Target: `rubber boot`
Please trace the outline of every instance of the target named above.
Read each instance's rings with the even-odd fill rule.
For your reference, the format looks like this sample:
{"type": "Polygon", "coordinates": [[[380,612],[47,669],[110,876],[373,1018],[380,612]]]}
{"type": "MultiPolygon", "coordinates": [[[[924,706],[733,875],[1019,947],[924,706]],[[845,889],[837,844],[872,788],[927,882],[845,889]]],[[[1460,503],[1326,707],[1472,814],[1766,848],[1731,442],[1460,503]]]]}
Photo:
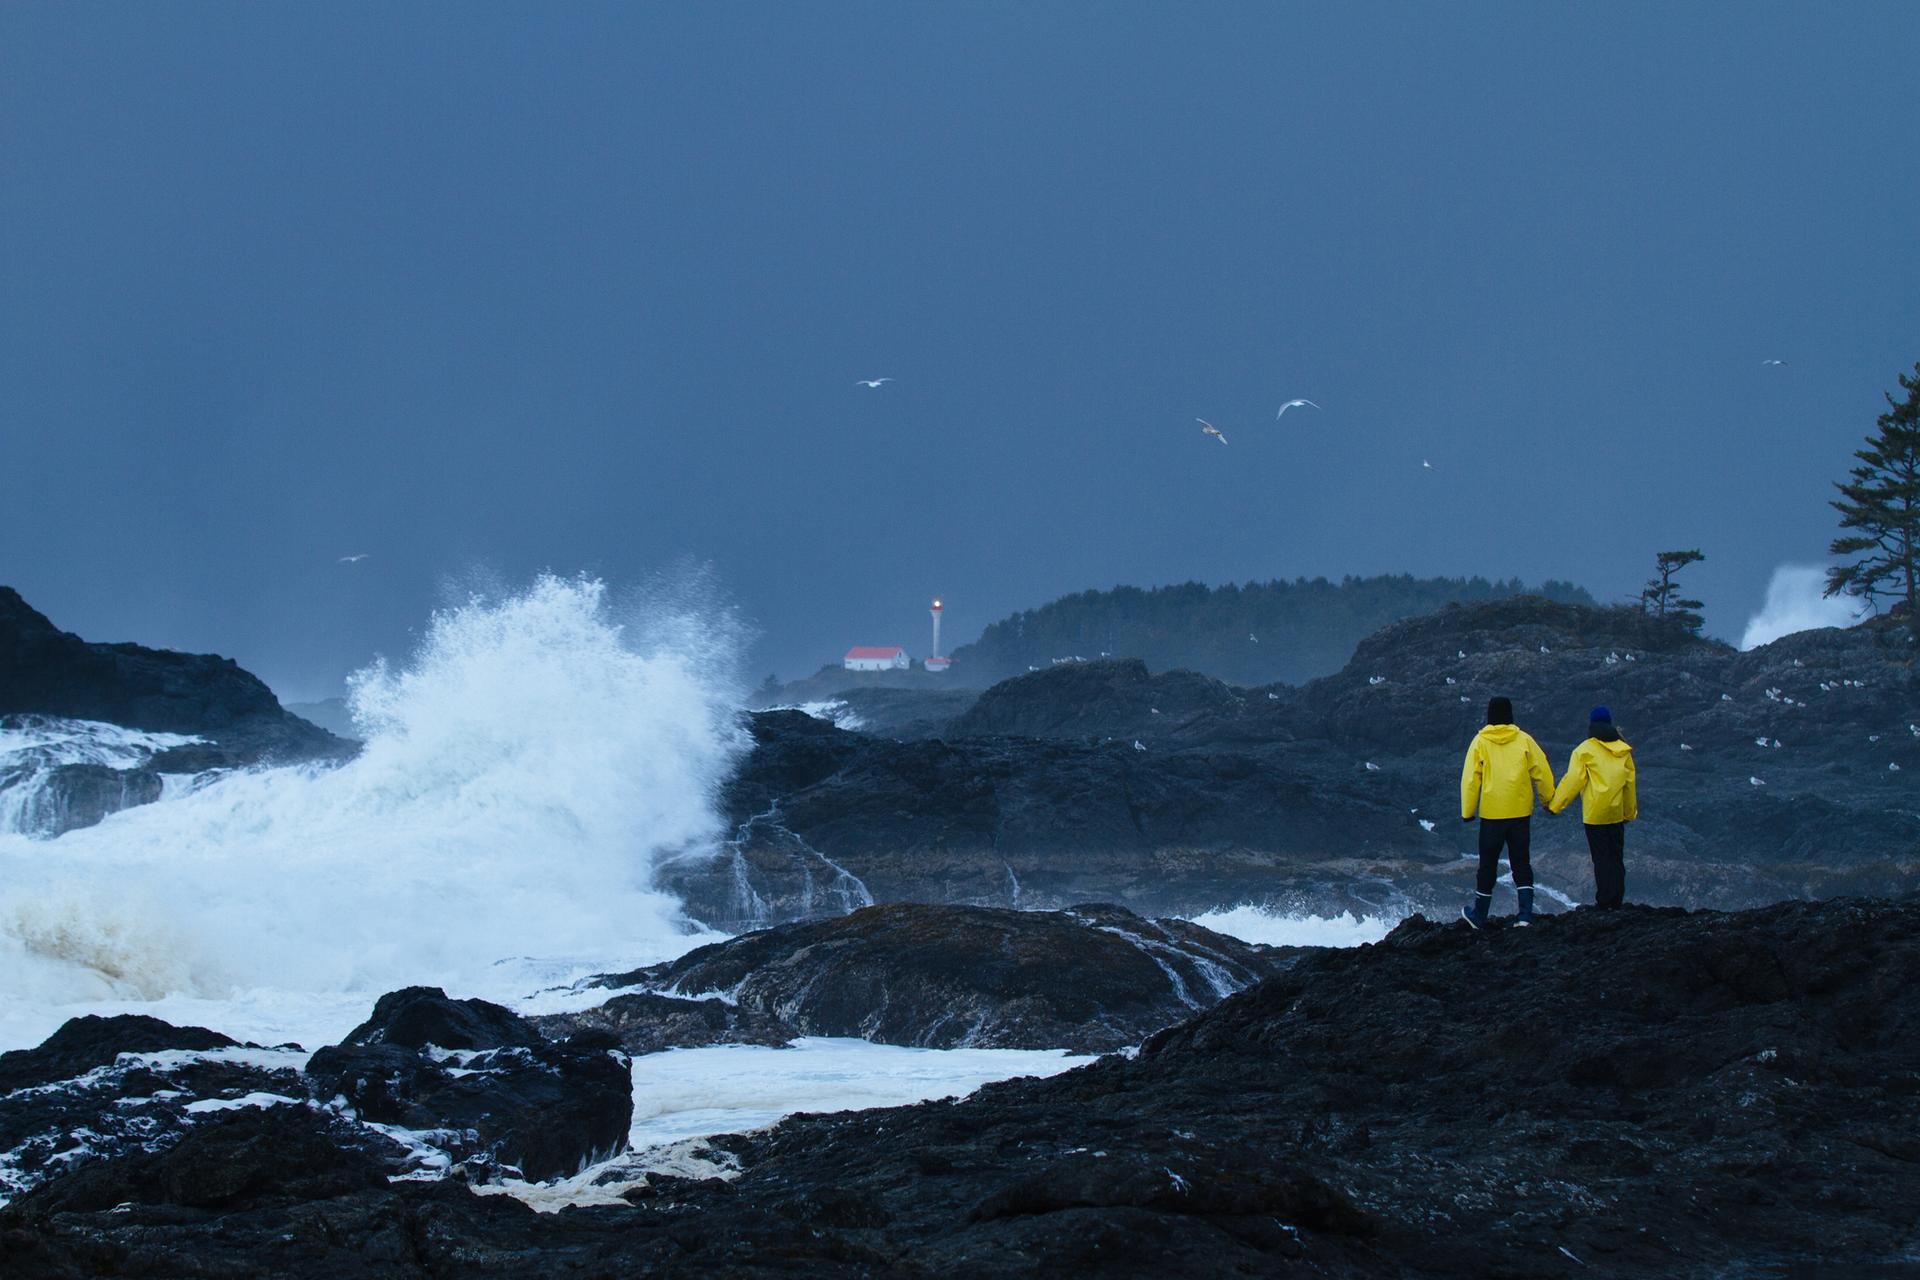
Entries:
{"type": "Polygon", "coordinates": [[[1532,918],[1533,911],[1534,889],[1531,885],[1517,888],[1518,904],[1519,902],[1516,925],[1522,927],[1529,926],[1532,918]]]}
{"type": "Polygon", "coordinates": [[[1470,905],[1462,908],[1461,916],[1475,930],[1482,928],[1486,920],[1491,901],[1491,894],[1481,894],[1476,891],[1470,905]]]}

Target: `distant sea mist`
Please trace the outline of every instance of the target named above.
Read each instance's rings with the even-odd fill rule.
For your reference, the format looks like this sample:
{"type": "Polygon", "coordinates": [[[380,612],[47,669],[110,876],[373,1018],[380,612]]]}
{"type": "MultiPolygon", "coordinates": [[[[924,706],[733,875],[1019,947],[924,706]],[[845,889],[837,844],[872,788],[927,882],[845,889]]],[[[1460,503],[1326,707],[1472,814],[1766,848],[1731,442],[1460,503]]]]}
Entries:
{"type": "Polygon", "coordinates": [[[1818,565],[1783,564],[1774,571],[1763,606],[1748,622],[1739,645],[1743,652],[1793,633],[1817,628],[1853,626],[1866,612],[1855,598],[1842,596],[1828,597],[1824,595],[1826,569],[1818,565]]]}

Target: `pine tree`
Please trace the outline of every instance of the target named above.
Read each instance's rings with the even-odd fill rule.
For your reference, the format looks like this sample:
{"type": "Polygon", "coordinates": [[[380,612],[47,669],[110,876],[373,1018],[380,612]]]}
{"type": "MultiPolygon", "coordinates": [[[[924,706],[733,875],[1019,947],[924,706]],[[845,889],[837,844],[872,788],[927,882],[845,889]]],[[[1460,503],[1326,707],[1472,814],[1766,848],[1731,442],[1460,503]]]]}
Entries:
{"type": "Polygon", "coordinates": [[[1890,410],[1877,418],[1878,432],[1867,438],[1867,447],[1854,453],[1862,464],[1851,469],[1852,481],[1835,483],[1843,498],[1830,503],[1841,515],[1841,528],[1858,531],[1838,538],[1830,545],[1830,555],[1857,558],[1829,568],[1825,595],[1844,593],[1861,597],[1874,607],[1882,596],[1901,601],[1911,616],[1916,608],[1916,579],[1920,577],[1920,363],[1916,363],[1913,377],[1902,374],[1898,381],[1907,394],[1905,401],[1896,401],[1890,392],[1886,397],[1890,410]]]}
{"type": "Polygon", "coordinates": [[[1647,583],[1639,596],[1643,611],[1653,616],[1672,619],[1679,622],[1694,634],[1698,634],[1704,623],[1704,618],[1698,611],[1704,607],[1702,601],[1682,597],[1678,586],[1673,580],[1676,573],[1687,565],[1704,560],[1704,554],[1697,549],[1658,552],[1656,556],[1656,576],[1647,583]]]}

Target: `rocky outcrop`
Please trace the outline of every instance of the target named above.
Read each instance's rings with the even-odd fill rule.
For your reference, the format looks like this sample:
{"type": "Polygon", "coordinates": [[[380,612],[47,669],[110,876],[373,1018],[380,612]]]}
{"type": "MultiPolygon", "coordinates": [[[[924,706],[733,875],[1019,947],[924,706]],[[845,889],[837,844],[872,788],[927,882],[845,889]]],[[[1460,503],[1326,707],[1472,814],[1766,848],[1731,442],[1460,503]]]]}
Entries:
{"type": "Polygon", "coordinates": [[[0,1094],[73,1078],[96,1068],[113,1065],[120,1055],[182,1050],[192,1052],[238,1047],[237,1042],[221,1033],[200,1027],[179,1027],[145,1015],[83,1016],[69,1020],[36,1048],[0,1053],[0,1094]]]}
{"type": "MultiPolygon", "coordinates": [[[[1897,1275],[1911,1269],[1912,1205],[1920,1200],[1920,1094],[1912,1056],[1920,1031],[1920,902],[1793,903],[1736,915],[1629,907],[1477,933],[1414,919],[1377,946],[1306,954],[1283,972],[1152,1038],[1132,1060],[1118,1054],[1063,1076],[991,1085],[963,1101],[790,1119],[769,1131],[716,1140],[741,1166],[731,1181],[657,1178],[620,1205],[546,1215],[448,1183],[353,1187],[350,1167],[298,1192],[221,1194],[220,1168],[196,1159],[156,1197],[154,1176],[121,1178],[133,1193],[62,1201],[64,1179],[0,1212],[0,1248],[21,1280],[88,1273],[325,1276],[743,1275],[1311,1274],[1328,1277],[1502,1276],[1897,1275]]],[[[272,1114],[246,1113],[219,1139],[227,1151],[294,1149],[272,1114]]]]}
{"type": "Polygon", "coordinates": [[[385,1186],[389,1166],[362,1146],[367,1137],[346,1121],[301,1107],[277,1106],[260,1113],[226,1112],[193,1129],[172,1145],[134,1150],[116,1159],[92,1163],[22,1199],[12,1212],[22,1223],[43,1224],[56,1215],[123,1212],[134,1205],[226,1212],[303,1203],[385,1186]]]}
{"type": "Polygon", "coordinates": [[[1000,737],[1123,739],[1163,738],[1202,718],[1237,714],[1245,694],[1220,681],[1185,670],[1150,674],[1144,662],[1134,658],[1064,663],[1004,681],[981,693],[966,712],[949,721],[945,734],[957,738],[1000,737]]]}
{"type": "Polygon", "coordinates": [[[114,812],[159,800],[166,786],[160,773],[146,768],[117,769],[93,763],[77,763],[57,766],[36,779],[18,778],[13,781],[27,784],[32,790],[23,798],[19,823],[21,831],[51,835],[95,825],[114,812]]]}
{"type": "Polygon", "coordinates": [[[570,1013],[537,1015],[528,1020],[544,1034],[557,1039],[594,1030],[611,1036],[627,1054],[636,1056],[676,1048],[692,1048],[726,1044],[743,1044],[782,1048],[802,1033],[776,1016],[715,998],[690,999],[649,992],[618,994],[597,1007],[570,1013]]]}
{"type": "MultiPolygon", "coordinates": [[[[1807,631],[1742,654],[1636,612],[1521,599],[1455,608],[1394,624],[1365,641],[1343,672],[1303,687],[1236,688],[1189,673],[1151,674],[1135,661],[1067,662],[1001,683],[936,732],[898,740],[837,729],[790,712],[754,716],[755,748],[726,795],[735,836],[721,855],[668,867],[664,878],[700,918],[732,931],[903,899],[1046,908],[1101,898],[1149,915],[1189,914],[1248,900],[1323,914],[1452,910],[1471,877],[1471,833],[1457,819],[1458,762],[1494,693],[1508,695],[1558,771],[1585,731],[1589,707],[1604,702],[1636,749],[1643,809],[1628,838],[1629,895],[1643,901],[1742,906],[1787,898],[1896,890],[1920,877],[1920,687],[1911,626],[1891,617],[1846,630],[1807,631]]],[[[1577,815],[1538,817],[1534,858],[1548,911],[1587,896],[1591,874],[1577,815]]]]}
{"type": "Polygon", "coordinates": [[[317,1051],[306,1066],[308,1089],[321,1102],[336,1100],[358,1119],[429,1135],[431,1144],[478,1181],[502,1174],[538,1181],[569,1175],[624,1148],[633,1110],[628,1060],[610,1034],[590,1030],[553,1044],[519,1016],[486,1001],[449,999],[438,988],[410,988],[382,997],[371,1018],[340,1043],[317,1051]]]}
{"type": "Polygon", "coordinates": [[[725,793],[735,835],[717,857],[706,850],[660,868],[659,881],[684,899],[693,915],[729,932],[849,911],[874,902],[909,901],[1053,908],[1090,900],[1115,902],[1144,915],[1182,914],[1296,887],[1369,910],[1364,897],[1386,880],[1415,884],[1446,871],[1457,854],[1429,840],[1417,819],[1356,768],[1331,765],[1318,755],[1275,743],[1258,754],[1236,749],[1149,750],[1128,743],[1009,738],[896,743],[849,733],[793,712],[756,714],[751,726],[757,745],[725,793]]]}
{"type": "MultiPolygon", "coordinates": [[[[221,1033],[200,1027],[176,1027],[152,1017],[125,1015],[108,1018],[88,1016],[70,1020],[38,1047],[0,1055],[0,1198],[12,1197],[62,1175],[126,1154],[158,1152],[179,1141],[195,1128],[231,1110],[304,1105],[303,1051],[241,1045],[221,1033]]],[[[394,1150],[396,1170],[400,1165],[398,1145],[371,1134],[369,1140],[394,1150]]]]}
{"type": "Polygon", "coordinates": [[[673,962],[595,981],[609,987],[649,986],[676,995],[707,995],[711,1002],[790,1027],[793,1034],[858,1037],[884,1043],[933,1048],[1060,1048],[1093,1053],[1124,1047],[1275,971],[1281,956],[1181,921],[1150,921],[1111,906],[1083,906],[1064,913],[892,903],[809,924],[784,926],[700,948],[673,962]]]}
{"type": "Polygon", "coordinates": [[[98,644],[61,631],[10,588],[0,586],[0,715],[35,714],[104,722],[137,729],[208,737],[221,746],[231,764],[339,757],[352,753],[351,745],[284,711],[267,686],[227,658],[152,649],[135,644],[98,644]]]}
{"type": "MultiPolygon", "coordinates": [[[[538,1180],[564,1176],[624,1148],[634,1107],[628,1061],[609,1034],[592,1032],[550,1041],[512,1012],[483,1001],[450,1000],[435,988],[411,988],[382,997],[370,1019],[341,1043],[310,1055],[298,1046],[242,1045],[206,1027],[176,1027],[145,1015],[71,1019],[37,1048],[0,1055],[0,1199],[20,1195],[68,1173],[129,1157],[132,1172],[88,1183],[80,1202],[108,1192],[143,1203],[204,1205],[248,1194],[170,1191],[186,1157],[168,1154],[206,1129],[241,1112],[273,1111],[283,1131],[265,1150],[323,1135],[330,1146],[352,1148],[356,1168],[370,1161],[386,1175],[438,1176],[454,1170],[475,1183],[515,1176],[538,1180]]],[[[258,1182],[241,1180],[265,1196],[275,1184],[262,1173],[258,1182]]],[[[75,1204],[71,1190],[50,1203],[75,1204]]]]}
{"type": "Polygon", "coordinates": [[[358,747],[286,712],[263,683],[229,659],[120,644],[95,644],[58,629],[10,588],[0,587],[0,727],[23,725],[31,729],[50,721],[83,738],[88,723],[199,739],[129,752],[111,767],[97,762],[40,762],[13,766],[0,754],[0,789],[18,788],[14,829],[49,836],[96,823],[110,813],[160,798],[163,776],[267,763],[346,759],[358,747]]]}

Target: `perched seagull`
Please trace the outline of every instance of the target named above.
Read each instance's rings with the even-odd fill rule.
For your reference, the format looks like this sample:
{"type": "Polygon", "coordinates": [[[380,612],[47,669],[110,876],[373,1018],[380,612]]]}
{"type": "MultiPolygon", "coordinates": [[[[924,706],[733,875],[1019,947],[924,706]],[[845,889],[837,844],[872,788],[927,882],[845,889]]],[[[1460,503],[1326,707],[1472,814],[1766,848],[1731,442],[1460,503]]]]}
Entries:
{"type": "Polygon", "coordinates": [[[1196,418],[1203,428],[1203,433],[1215,437],[1224,445],[1228,443],[1227,439],[1222,432],[1204,419],[1196,418]]]}
{"type": "Polygon", "coordinates": [[[1312,407],[1316,409],[1321,407],[1311,401],[1303,398],[1296,398],[1281,406],[1276,416],[1276,420],[1280,419],[1289,408],[1300,407],[1312,407]]]}
{"type": "Polygon", "coordinates": [[[1779,359],[1767,359],[1762,361],[1763,367],[1782,367],[1786,365],[1786,361],[1779,359]]]}
{"type": "Polygon", "coordinates": [[[882,377],[873,379],[857,380],[855,385],[864,386],[870,389],[878,389],[882,384],[895,380],[889,377],[882,377]]]}
{"type": "Polygon", "coordinates": [[[355,563],[368,558],[367,552],[358,554],[340,557],[339,563],[355,563]]]}

